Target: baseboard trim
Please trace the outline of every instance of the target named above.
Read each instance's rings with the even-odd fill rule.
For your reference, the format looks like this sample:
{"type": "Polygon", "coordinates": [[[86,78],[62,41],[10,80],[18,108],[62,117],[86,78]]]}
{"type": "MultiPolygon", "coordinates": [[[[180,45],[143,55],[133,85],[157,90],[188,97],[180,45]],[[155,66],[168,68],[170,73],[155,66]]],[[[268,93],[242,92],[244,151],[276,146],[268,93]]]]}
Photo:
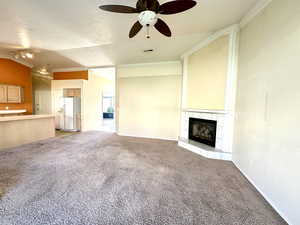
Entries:
{"type": "Polygon", "coordinates": [[[272,200],[269,198],[268,197],[254,182],[238,165],[233,159],[232,161],[233,163],[236,167],[241,173],[255,188],[263,197],[273,208],[289,225],[293,225],[293,224],[289,222],[289,221],[282,211],[277,208],[272,200]]]}
{"type": "Polygon", "coordinates": [[[157,137],[151,136],[135,135],[128,134],[122,133],[117,132],[117,135],[121,136],[130,137],[142,138],[153,139],[163,140],[172,141],[178,141],[178,139],[168,138],[157,137]]]}

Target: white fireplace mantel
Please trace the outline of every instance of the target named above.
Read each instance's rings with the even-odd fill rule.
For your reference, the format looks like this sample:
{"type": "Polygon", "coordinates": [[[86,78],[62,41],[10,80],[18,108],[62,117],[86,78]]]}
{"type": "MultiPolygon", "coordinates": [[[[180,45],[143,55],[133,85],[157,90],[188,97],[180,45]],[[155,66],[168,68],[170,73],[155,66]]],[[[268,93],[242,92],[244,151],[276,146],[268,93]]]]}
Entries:
{"type": "Polygon", "coordinates": [[[224,110],[217,110],[201,109],[182,109],[183,112],[200,112],[204,113],[219,114],[225,114],[230,113],[224,110]]]}

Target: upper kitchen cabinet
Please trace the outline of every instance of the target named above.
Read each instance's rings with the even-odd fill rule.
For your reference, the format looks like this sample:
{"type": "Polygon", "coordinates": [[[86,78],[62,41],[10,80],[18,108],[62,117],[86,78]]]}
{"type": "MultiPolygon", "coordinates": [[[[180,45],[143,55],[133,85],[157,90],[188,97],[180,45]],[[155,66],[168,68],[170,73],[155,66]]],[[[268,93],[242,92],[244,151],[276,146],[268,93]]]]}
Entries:
{"type": "Polygon", "coordinates": [[[23,101],[23,91],[22,87],[18,86],[7,86],[7,102],[10,103],[22,103],[23,101]]]}
{"type": "Polygon", "coordinates": [[[22,103],[23,101],[23,88],[19,86],[9,85],[0,85],[0,103],[22,103]]]}
{"type": "Polygon", "coordinates": [[[7,86],[5,85],[0,85],[0,103],[7,103],[7,86]]]}

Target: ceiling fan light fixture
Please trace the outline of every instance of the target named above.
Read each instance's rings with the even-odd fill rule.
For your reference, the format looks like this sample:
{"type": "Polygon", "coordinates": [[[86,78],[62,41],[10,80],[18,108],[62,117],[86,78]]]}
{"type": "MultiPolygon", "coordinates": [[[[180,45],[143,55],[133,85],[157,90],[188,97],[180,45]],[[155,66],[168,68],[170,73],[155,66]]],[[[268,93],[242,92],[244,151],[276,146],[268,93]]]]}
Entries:
{"type": "Polygon", "coordinates": [[[138,20],[142,26],[152,26],[156,23],[158,18],[157,19],[157,14],[155,12],[148,10],[141,12],[138,17],[138,20]]]}

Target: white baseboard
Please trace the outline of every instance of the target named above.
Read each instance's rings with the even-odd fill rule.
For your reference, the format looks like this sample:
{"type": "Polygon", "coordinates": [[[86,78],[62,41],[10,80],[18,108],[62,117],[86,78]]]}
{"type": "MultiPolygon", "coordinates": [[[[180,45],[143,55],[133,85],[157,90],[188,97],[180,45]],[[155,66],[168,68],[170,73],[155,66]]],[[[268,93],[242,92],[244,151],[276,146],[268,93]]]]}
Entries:
{"type": "Polygon", "coordinates": [[[128,134],[122,133],[117,132],[117,135],[121,136],[132,137],[141,138],[154,139],[163,140],[174,141],[178,141],[178,139],[168,138],[157,137],[151,136],[135,135],[128,134]]]}
{"type": "Polygon", "coordinates": [[[289,225],[293,225],[293,224],[289,222],[289,221],[282,211],[277,208],[272,200],[269,198],[268,197],[253,181],[250,177],[245,174],[247,173],[244,173],[242,169],[232,160],[234,164],[238,169],[246,178],[255,188],[264,198],[274,209],[289,225]]]}

